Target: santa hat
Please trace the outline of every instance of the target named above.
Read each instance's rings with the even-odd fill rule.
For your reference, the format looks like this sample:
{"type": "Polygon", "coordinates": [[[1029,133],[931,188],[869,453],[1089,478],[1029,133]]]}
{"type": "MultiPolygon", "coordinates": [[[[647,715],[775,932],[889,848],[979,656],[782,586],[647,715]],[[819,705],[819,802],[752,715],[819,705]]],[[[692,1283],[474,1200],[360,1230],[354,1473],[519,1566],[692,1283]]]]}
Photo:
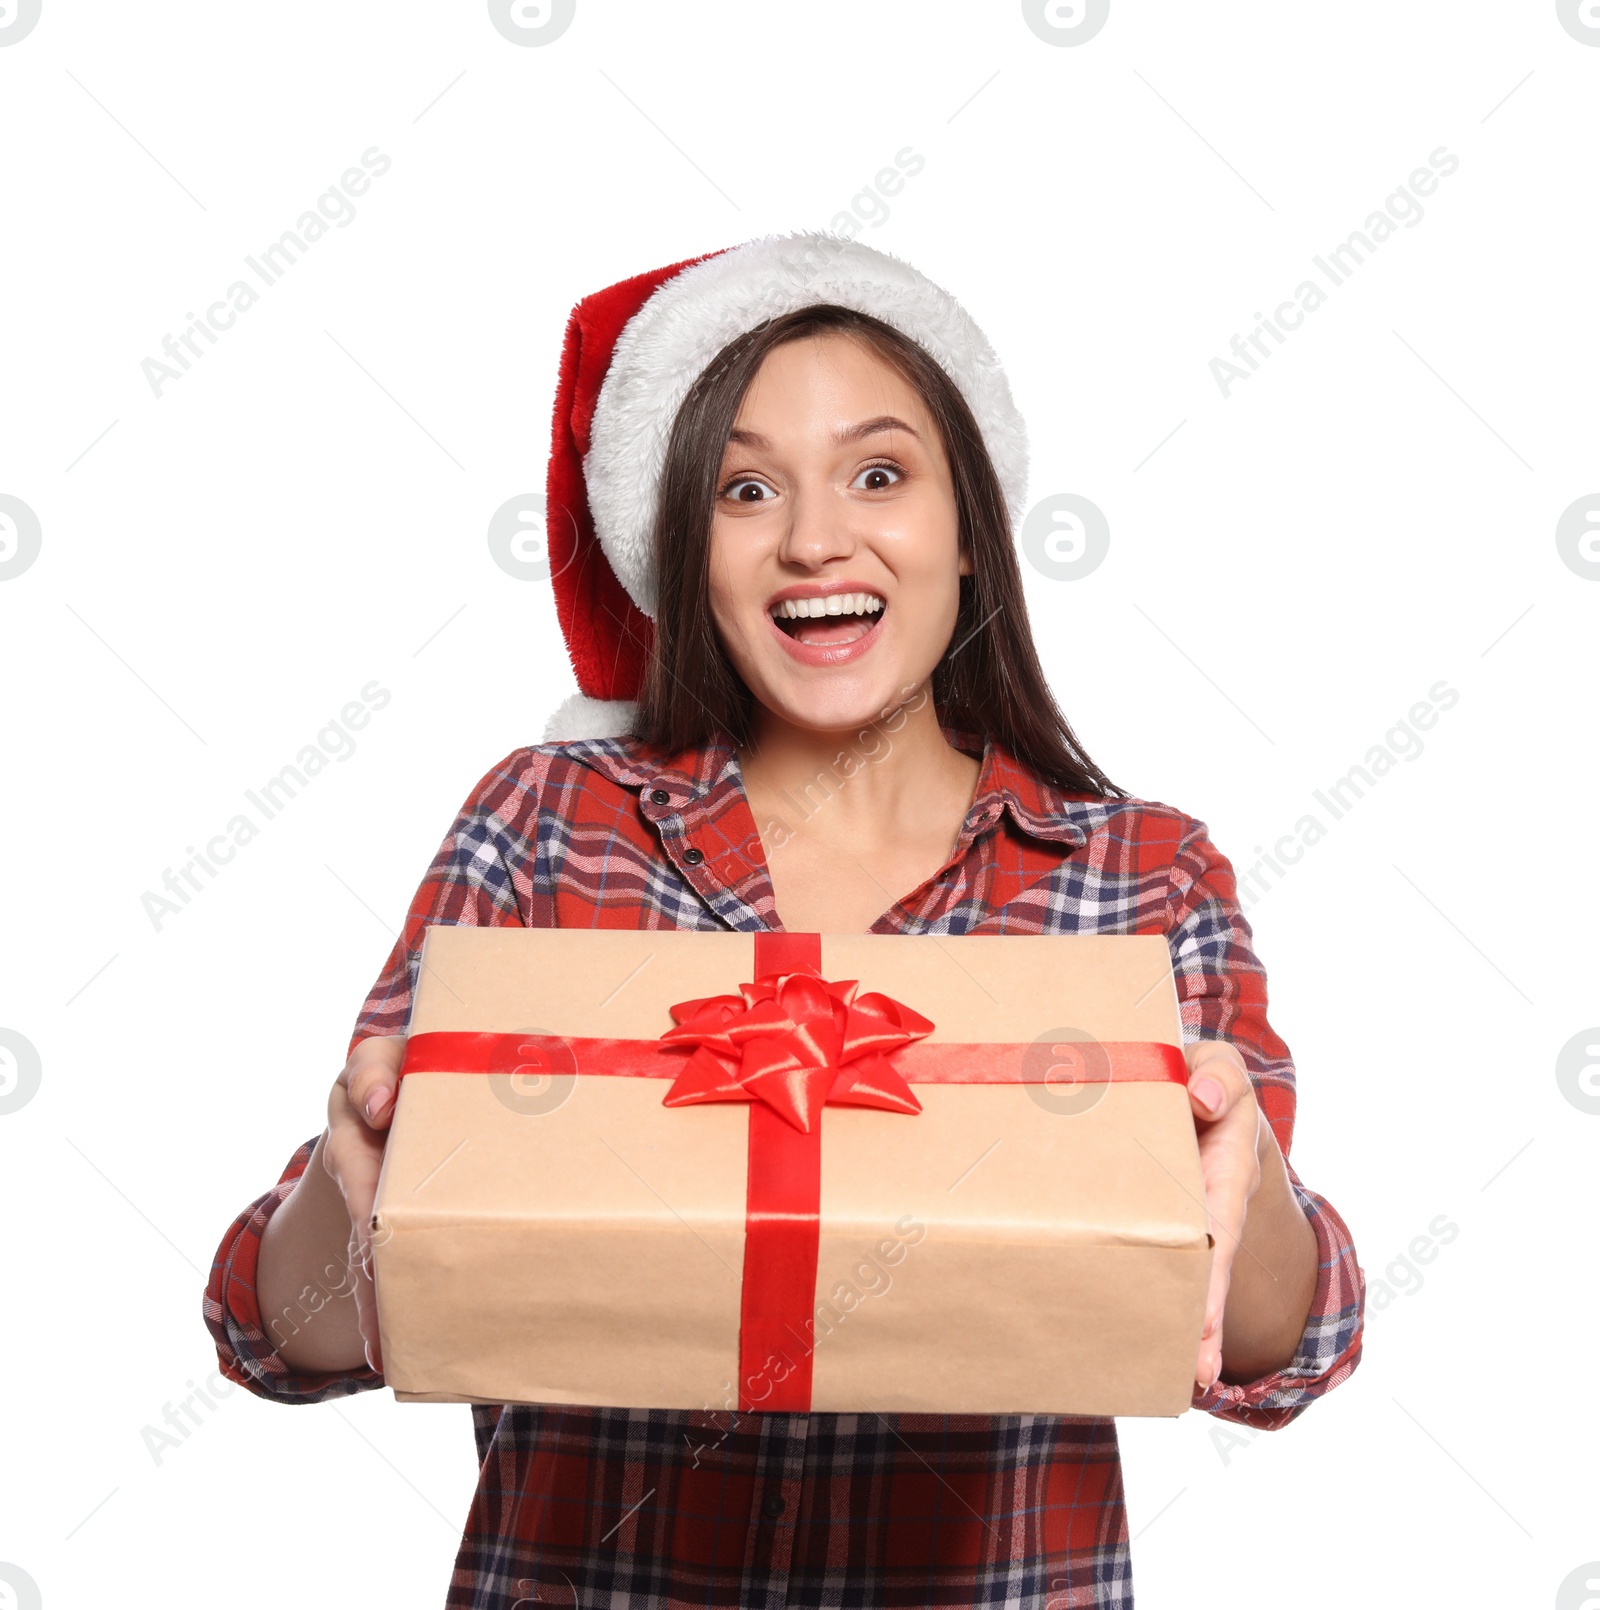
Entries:
{"type": "Polygon", "coordinates": [[[996,356],[977,325],[953,297],[900,259],[842,235],[805,232],[767,236],[634,276],[584,298],[570,313],[561,355],[547,483],[546,530],[557,612],[580,691],[557,709],[545,729],[544,742],[615,736],[629,732],[649,655],[657,591],[650,550],[658,489],[672,423],[688,391],[719,350],[757,325],[810,304],[835,303],[877,317],[915,341],[944,368],[972,409],[996,470],[1014,528],[1025,509],[1027,457],[1026,431],[996,356]]]}

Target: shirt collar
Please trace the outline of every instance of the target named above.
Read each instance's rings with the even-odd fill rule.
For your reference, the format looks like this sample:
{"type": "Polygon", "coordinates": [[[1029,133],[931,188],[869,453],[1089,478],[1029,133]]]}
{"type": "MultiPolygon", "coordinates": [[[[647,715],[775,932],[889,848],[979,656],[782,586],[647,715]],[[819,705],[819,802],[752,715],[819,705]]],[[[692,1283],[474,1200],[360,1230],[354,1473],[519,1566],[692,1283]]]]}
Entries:
{"type": "Polygon", "coordinates": [[[1089,834],[1074,820],[1073,797],[1046,781],[996,739],[943,727],[947,739],[960,749],[980,760],[980,772],[966,823],[977,831],[1006,811],[1016,825],[1035,838],[1061,841],[1075,848],[1086,842],[1089,834]]]}
{"type": "MultiPolygon", "coordinates": [[[[970,840],[1006,812],[1020,829],[1036,838],[1059,841],[1075,848],[1088,841],[1088,833],[1077,819],[1091,796],[1068,793],[1045,780],[995,739],[941,725],[947,741],[980,761],[980,774],[962,831],[970,840]]],[[[680,813],[691,814],[701,800],[738,775],[736,750],[720,733],[706,743],[669,755],[632,737],[585,740],[561,746],[570,756],[624,786],[668,793],[671,805],[680,813]]]]}

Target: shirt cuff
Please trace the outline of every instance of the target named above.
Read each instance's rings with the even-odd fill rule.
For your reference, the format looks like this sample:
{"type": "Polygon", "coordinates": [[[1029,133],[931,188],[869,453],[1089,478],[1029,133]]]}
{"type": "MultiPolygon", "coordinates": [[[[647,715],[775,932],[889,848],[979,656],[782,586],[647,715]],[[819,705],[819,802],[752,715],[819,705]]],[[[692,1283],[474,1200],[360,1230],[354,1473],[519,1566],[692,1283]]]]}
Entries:
{"type": "MultiPolygon", "coordinates": [[[[204,1320],[216,1344],[222,1376],[267,1399],[293,1403],[313,1403],[383,1386],[382,1374],[365,1365],[349,1371],[298,1372],[284,1362],[263,1325],[256,1292],[256,1272],[261,1236],[268,1221],[291,1193],[309,1161],[315,1145],[315,1137],[296,1150],[277,1185],[246,1208],[234,1221],[218,1248],[203,1297],[204,1320]]],[[[342,1290],[311,1286],[300,1294],[298,1313],[303,1319],[329,1301],[351,1300],[347,1284],[342,1290]]],[[[292,1325],[295,1315],[284,1317],[292,1325]]]]}
{"type": "Polygon", "coordinates": [[[1283,1368],[1246,1383],[1229,1384],[1220,1379],[1207,1389],[1195,1388],[1190,1407],[1258,1429],[1279,1430],[1354,1371],[1361,1357],[1366,1285],[1347,1226],[1329,1202],[1305,1188],[1285,1160],[1291,1187],[1317,1238],[1318,1279],[1300,1342],[1292,1361],[1283,1368]]]}

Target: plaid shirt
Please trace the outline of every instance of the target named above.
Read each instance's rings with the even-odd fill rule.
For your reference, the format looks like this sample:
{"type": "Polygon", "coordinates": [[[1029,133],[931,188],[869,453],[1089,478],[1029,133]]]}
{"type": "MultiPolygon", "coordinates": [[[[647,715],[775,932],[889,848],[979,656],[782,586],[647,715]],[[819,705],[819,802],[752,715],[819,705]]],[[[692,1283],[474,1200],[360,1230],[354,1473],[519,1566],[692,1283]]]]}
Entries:
{"type": "MultiPolygon", "coordinates": [[[[1039,1606],[1067,1610],[1133,1605],[1128,1531],[1115,1420],[1093,1417],[753,1413],[508,1405],[471,1407],[481,1470],[445,1604],[463,1610],[569,1603],[656,1607],[905,1606],[1039,1606]]],[[[721,741],[668,758],[628,738],[523,747],[492,768],[473,789],[435,855],[350,1040],[406,1032],[424,926],[450,924],[750,931],[781,926],[735,753],[721,741]]],[[[1227,1038],[1241,1053],[1283,1153],[1290,1152],[1296,1076],[1287,1047],[1267,1023],[1265,977],[1236,901],[1235,877],[1202,823],[1158,802],[1106,800],[1051,788],[998,745],[946,730],[946,736],[982,761],[975,796],[945,866],[875,921],[876,933],[1162,933],[1169,938],[1186,1039],[1227,1038]]],[[[1366,1284],[1345,1223],[1289,1169],[1294,1195],[1316,1233],[1319,1271],[1307,1323],[1293,1362],[1262,1379],[1195,1390],[1193,1407],[1256,1429],[1280,1429],[1353,1371],[1360,1358],[1366,1284]]],[[[261,1230],[306,1166],[314,1139],[292,1156],[278,1184],[241,1213],[220,1243],[203,1305],[224,1374],[264,1398],[308,1404],[383,1385],[370,1368],[311,1375],[287,1367],[264,1332],[253,1286],[261,1230]]]]}

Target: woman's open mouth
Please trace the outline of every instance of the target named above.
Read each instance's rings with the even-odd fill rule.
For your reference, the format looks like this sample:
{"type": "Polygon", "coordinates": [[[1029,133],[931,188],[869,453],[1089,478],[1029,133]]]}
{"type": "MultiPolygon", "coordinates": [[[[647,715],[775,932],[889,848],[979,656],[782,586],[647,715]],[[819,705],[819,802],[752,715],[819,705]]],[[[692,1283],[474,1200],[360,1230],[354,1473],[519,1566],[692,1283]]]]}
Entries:
{"type": "Polygon", "coordinates": [[[887,605],[881,595],[868,590],[784,599],[772,605],[768,614],[774,630],[792,656],[807,664],[829,665],[856,658],[874,642],[887,605]]]}

